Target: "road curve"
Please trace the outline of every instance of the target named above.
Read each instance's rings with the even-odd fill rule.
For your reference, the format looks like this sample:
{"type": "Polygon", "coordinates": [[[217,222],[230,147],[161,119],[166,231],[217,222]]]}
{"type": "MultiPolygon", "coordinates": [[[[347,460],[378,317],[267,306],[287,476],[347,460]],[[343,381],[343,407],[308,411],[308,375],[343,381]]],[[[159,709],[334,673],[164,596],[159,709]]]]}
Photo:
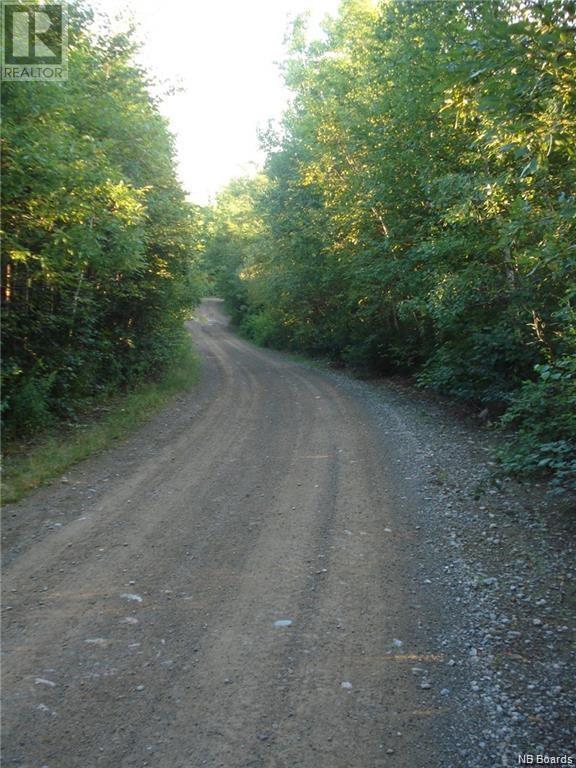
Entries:
{"type": "Polygon", "coordinates": [[[190,327],[203,360],[202,383],[191,393],[181,397],[119,447],[84,462],[60,481],[5,509],[3,766],[69,768],[153,766],[157,768],[426,768],[447,765],[441,733],[451,714],[413,668],[433,666],[443,658],[433,638],[434,610],[420,594],[413,559],[411,512],[416,502],[395,475],[393,438],[380,432],[363,401],[322,372],[243,342],[229,330],[218,300],[204,300],[190,327]]]}

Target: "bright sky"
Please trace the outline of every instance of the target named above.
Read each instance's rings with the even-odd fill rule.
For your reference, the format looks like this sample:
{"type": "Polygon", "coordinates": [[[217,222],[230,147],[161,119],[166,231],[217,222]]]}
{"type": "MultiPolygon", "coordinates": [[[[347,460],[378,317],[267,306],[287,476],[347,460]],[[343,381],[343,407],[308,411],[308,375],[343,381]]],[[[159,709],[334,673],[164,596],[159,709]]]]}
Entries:
{"type": "Polygon", "coordinates": [[[156,78],[181,85],[184,92],[165,98],[162,108],[177,138],[180,175],[192,201],[203,204],[230,178],[247,172],[262,160],[258,149],[257,128],[266,126],[269,119],[279,117],[288,98],[275,62],[283,60],[283,43],[289,19],[307,10],[311,12],[310,29],[317,30],[324,15],[337,12],[339,0],[93,0],[93,7],[110,15],[131,12],[139,26],[144,45],[141,61],[156,78]]]}

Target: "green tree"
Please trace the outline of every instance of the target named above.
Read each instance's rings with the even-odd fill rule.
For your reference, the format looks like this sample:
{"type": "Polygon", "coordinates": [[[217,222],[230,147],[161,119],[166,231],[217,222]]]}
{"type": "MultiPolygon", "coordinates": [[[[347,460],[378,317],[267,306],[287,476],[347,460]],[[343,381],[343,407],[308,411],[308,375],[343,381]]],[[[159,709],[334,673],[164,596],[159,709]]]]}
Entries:
{"type": "MultiPolygon", "coordinates": [[[[235,291],[243,296],[243,314],[256,315],[269,343],[327,355],[361,368],[412,373],[424,384],[492,409],[516,429],[507,465],[516,471],[541,467],[569,485],[576,450],[573,421],[566,412],[574,403],[576,257],[574,249],[576,113],[574,1],[478,0],[433,3],[387,0],[377,7],[361,0],[344,0],[337,17],[326,21],[324,39],[308,42],[302,18],[293,27],[283,73],[294,97],[279,126],[266,133],[265,192],[252,200],[251,218],[260,222],[260,233],[247,250],[234,247],[235,291]],[[545,403],[534,418],[535,398],[545,403]]],[[[208,252],[228,264],[225,252],[212,240],[208,252]]]]}
{"type": "Polygon", "coordinates": [[[196,244],[200,235],[200,213],[187,203],[175,173],[173,141],[144,72],[133,63],[135,47],[130,34],[96,36],[91,30],[91,11],[80,5],[70,6],[71,35],[69,56],[70,76],[68,83],[4,83],[2,98],[5,121],[3,136],[3,248],[2,262],[3,362],[3,418],[9,434],[21,434],[41,428],[55,417],[70,416],[90,398],[128,386],[143,376],[155,375],[170,362],[182,335],[182,321],[200,293],[200,271],[196,244]]]}

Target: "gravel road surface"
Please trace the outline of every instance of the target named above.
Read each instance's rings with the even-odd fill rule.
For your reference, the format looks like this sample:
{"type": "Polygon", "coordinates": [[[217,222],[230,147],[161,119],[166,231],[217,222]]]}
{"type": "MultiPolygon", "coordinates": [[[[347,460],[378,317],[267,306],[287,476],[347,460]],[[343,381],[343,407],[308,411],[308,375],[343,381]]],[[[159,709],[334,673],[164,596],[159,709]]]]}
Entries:
{"type": "Polygon", "coordinates": [[[405,452],[407,426],[392,414],[377,423],[361,391],[341,384],[336,377],[250,345],[229,332],[219,300],[204,300],[190,328],[203,360],[202,382],[116,448],[82,463],[61,480],[6,509],[4,573],[4,765],[31,768],[71,768],[153,766],[159,768],[429,768],[484,764],[481,757],[463,761],[458,750],[478,725],[462,715],[453,693],[468,675],[447,655],[445,638],[454,620],[446,609],[446,593],[422,574],[423,557],[435,561],[434,541],[423,549],[418,514],[423,502],[406,478],[411,463],[405,452]]]}

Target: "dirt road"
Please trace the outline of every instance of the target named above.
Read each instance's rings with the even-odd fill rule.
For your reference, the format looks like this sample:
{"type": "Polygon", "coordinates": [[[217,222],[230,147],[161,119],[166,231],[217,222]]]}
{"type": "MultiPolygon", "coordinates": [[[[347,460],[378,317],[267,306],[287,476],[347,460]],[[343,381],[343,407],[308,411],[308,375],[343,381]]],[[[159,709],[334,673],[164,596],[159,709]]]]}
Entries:
{"type": "Polygon", "coordinates": [[[395,475],[395,445],[401,438],[401,424],[385,432],[372,423],[364,403],[328,376],[275,353],[256,349],[230,333],[217,300],[204,301],[191,328],[204,362],[200,387],[177,401],[118,448],[81,464],[63,480],[6,509],[4,599],[4,766],[58,768],[152,766],[159,768],[372,768],[386,766],[418,768],[453,765],[443,734],[456,713],[425,676],[445,660],[435,638],[440,608],[415,574],[414,543],[419,534],[411,515],[418,501],[395,475]]]}

